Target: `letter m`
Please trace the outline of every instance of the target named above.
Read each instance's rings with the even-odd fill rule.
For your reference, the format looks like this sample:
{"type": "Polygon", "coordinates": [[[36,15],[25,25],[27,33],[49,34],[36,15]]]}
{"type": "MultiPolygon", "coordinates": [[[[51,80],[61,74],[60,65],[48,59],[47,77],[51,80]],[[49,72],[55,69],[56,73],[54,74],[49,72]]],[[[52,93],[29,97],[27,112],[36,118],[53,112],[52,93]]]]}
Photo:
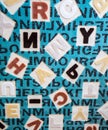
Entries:
{"type": "Polygon", "coordinates": [[[69,51],[71,47],[63,37],[59,34],[45,47],[45,50],[57,61],[62,57],[66,54],[64,53],[68,53],[66,52],[69,51]]]}

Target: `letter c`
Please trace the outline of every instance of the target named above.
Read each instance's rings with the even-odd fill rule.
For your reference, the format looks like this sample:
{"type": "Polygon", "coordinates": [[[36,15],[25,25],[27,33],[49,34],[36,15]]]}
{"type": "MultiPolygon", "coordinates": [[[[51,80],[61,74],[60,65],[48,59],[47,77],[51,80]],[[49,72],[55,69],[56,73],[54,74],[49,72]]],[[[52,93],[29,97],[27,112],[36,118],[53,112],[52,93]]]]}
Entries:
{"type": "Polygon", "coordinates": [[[62,92],[58,92],[54,97],[54,101],[57,101],[58,99],[58,97],[62,97],[63,99],[63,101],[58,101],[58,103],[57,104],[61,106],[62,105],[64,105],[67,101],[68,98],[66,94],[62,92]]]}

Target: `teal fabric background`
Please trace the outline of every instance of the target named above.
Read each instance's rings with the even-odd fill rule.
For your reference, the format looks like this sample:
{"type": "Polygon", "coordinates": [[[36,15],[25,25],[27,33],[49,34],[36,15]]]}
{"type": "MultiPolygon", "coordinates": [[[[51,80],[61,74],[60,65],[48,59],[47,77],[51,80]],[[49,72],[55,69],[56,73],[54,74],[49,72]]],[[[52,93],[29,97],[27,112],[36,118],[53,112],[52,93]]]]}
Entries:
{"type": "Polygon", "coordinates": [[[106,71],[105,75],[102,75],[97,71],[90,66],[98,54],[100,50],[105,51],[108,55],[108,12],[101,20],[97,15],[93,9],[89,4],[90,0],[77,0],[78,5],[82,13],[82,15],[70,23],[66,26],[64,26],[55,8],[55,4],[61,0],[51,0],[51,9],[50,22],[32,22],[30,19],[30,1],[28,0],[19,8],[19,10],[12,16],[0,2],[0,10],[4,13],[11,18],[16,21],[16,25],[9,41],[7,41],[1,37],[0,40],[0,80],[16,80],[17,96],[14,98],[0,98],[0,119],[5,122],[9,126],[7,130],[25,130],[24,126],[30,115],[32,114],[44,121],[44,123],[41,130],[48,130],[48,119],[49,114],[64,114],[64,130],[84,130],[84,123],[95,123],[100,125],[100,130],[108,130],[108,121],[105,121],[102,117],[97,111],[108,99],[108,88],[107,84],[108,78],[108,71],[106,71]],[[20,29],[39,29],[41,36],[40,44],[41,52],[20,52],[20,29]],[[49,56],[47,52],[45,52],[44,48],[53,38],[59,32],[68,42],[72,47],[70,51],[63,57],[57,62],[49,56]],[[29,64],[25,73],[23,80],[21,80],[4,72],[6,66],[9,58],[12,52],[14,52],[29,60],[29,64]],[[43,61],[58,75],[45,90],[30,77],[30,73],[38,66],[41,61],[43,61]],[[96,43],[94,47],[84,47],[76,46],[77,29],[78,25],[92,25],[97,26],[96,43]],[[75,84],[72,84],[65,79],[64,80],[61,76],[63,72],[71,60],[74,59],[80,63],[85,66],[85,68],[82,74],[79,78],[75,84]],[[58,110],[56,108],[50,99],[48,95],[62,87],[64,86],[72,100],[72,102],[64,107],[58,110]],[[85,81],[91,82],[92,81],[96,82],[100,82],[100,86],[99,95],[98,99],[92,99],[88,100],[86,99],[82,99],[82,86],[85,81]],[[73,122],[71,118],[72,118],[72,105],[76,105],[89,106],[89,118],[87,122],[73,122]],[[21,107],[21,119],[5,119],[5,103],[20,103],[21,107]],[[38,109],[34,109],[28,108],[27,100],[27,96],[34,94],[41,94],[43,97],[43,107],[38,109]]]}

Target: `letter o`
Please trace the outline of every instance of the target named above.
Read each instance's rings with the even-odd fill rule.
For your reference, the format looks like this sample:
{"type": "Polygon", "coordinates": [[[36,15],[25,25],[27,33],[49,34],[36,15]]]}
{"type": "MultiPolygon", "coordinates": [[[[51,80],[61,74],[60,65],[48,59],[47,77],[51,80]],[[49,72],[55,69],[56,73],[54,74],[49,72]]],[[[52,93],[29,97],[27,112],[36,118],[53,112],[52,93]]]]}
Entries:
{"type": "Polygon", "coordinates": [[[67,0],[63,2],[62,2],[60,6],[60,13],[62,16],[63,17],[67,19],[71,18],[74,14],[75,16],[76,8],[76,7],[73,1],[67,0]]]}

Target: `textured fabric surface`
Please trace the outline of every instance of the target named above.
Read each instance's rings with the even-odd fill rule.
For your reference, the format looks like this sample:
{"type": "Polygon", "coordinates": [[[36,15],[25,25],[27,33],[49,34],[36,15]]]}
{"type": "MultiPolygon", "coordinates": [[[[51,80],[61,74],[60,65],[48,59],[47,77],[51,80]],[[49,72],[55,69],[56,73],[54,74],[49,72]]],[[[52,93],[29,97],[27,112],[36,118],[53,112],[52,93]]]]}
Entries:
{"type": "MultiPolygon", "coordinates": [[[[97,57],[99,58],[108,54],[108,12],[100,19],[96,12],[90,5],[90,0],[76,0],[79,10],[80,8],[81,15],[65,25],[61,19],[59,14],[56,9],[55,5],[61,1],[59,0],[50,0],[50,20],[45,21],[41,21],[31,20],[31,7],[30,0],[26,0],[19,8],[14,14],[11,14],[4,5],[0,2],[0,11],[2,12],[12,20],[14,20],[10,22],[13,23],[6,26],[8,27],[13,26],[13,32],[8,32],[8,28],[5,32],[11,33],[10,39],[8,33],[3,36],[7,38],[0,37],[0,81],[15,81],[15,85],[16,96],[11,97],[1,96],[0,92],[0,119],[8,126],[6,130],[25,130],[26,128],[24,127],[31,115],[33,115],[43,121],[43,123],[39,130],[47,130],[49,127],[49,118],[51,114],[61,114],[61,123],[63,114],[63,127],[62,129],[67,130],[84,130],[85,124],[98,124],[100,130],[108,130],[108,111],[106,111],[106,121],[98,111],[108,100],[108,70],[97,70],[93,67],[93,63],[97,57]],[[59,33],[66,41],[69,45],[67,45],[66,52],[62,57],[56,56],[56,59],[47,52],[48,50],[46,47],[52,40],[59,33]],[[24,49],[26,50],[21,49],[22,42],[21,37],[23,33],[24,29],[29,29],[29,33],[36,31],[40,33],[40,37],[38,45],[40,45],[40,51],[38,47],[36,51],[24,49]],[[28,64],[23,76],[19,75],[19,78],[5,71],[8,64],[9,60],[12,60],[12,53],[16,54],[24,58],[21,61],[28,64]],[[88,46],[84,46],[79,43],[84,39],[77,41],[79,35],[79,39],[81,35],[78,31],[78,26],[91,26],[96,27],[96,36],[94,33],[95,41],[93,44],[90,42],[88,46]],[[71,81],[63,74],[68,67],[70,63],[73,64],[74,62],[82,67],[78,71],[79,75],[80,74],[76,81],[71,81]],[[57,107],[53,100],[52,94],[57,91],[61,89],[62,88],[61,92],[66,90],[66,92],[68,95],[68,103],[66,102],[65,106],[61,107],[57,107]],[[6,107],[5,105],[11,103],[16,103],[20,105],[20,118],[6,118],[6,107]],[[75,121],[76,118],[72,117],[76,112],[77,114],[75,106],[84,106],[89,108],[88,112],[87,111],[88,108],[84,108],[86,116],[88,114],[88,119],[85,121],[75,121]],[[44,83],[44,79],[42,75],[36,79],[42,79],[37,82],[32,76],[36,75],[31,73],[41,64],[39,63],[44,62],[37,73],[45,73],[48,77],[52,76],[43,86],[39,84],[44,83]],[[97,94],[95,99],[91,98],[88,99],[84,98],[83,99],[84,95],[83,91],[86,90],[86,82],[93,83],[89,85],[94,88],[93,92],[97,94]],[[31,100],[31,102],[35,102],[42,103],[37,107],[41,108],[33,108],[29,105],[28,107],[28,101],[29,95],[34,95],[39,94],[40,99],[42,95],[42,102],[38,100],[31,100]],[[99,90],[94,87],[98,86],[99,90]],[[46,71],[42,72],[44,68],[46,71]],[[15,21],[15,28],[14,26],[15,21]],[[49,84],[50,79],[51,81],[49,84]],[[102,53],[105,52],[105,54],[102,53]]],[[[6,27],[1,24],[2,19],[1,17],[0,24],[0,34],[3,34],[2,30],[6,27]]],[[[108,68],[107,59],[105,60],[106,68],[108,68]]],[[[17,3],[12,2],[13,5],[17,3]]],[[[8,6],[10,4],[7,2],[8,6]]],[[[108,108],[108,104],[106,107],[108,108]]],[[[57,118],[59,122],[59,118],[57,118]]],[[[34,119],[34,117],[31,118],[34,119]]],[[[92,129],[95,130],[95,128],[92,129]]]]}

